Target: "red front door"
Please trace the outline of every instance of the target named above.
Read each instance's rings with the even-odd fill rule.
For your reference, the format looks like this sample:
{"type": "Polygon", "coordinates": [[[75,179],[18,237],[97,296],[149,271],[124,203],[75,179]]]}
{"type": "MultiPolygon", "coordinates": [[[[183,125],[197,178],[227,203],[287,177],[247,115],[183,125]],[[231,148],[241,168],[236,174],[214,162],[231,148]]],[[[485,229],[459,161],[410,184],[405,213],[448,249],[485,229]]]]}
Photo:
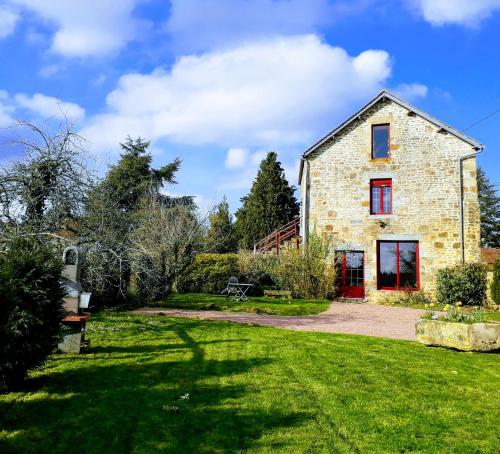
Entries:
{"type": "Polygon", "coordinates": [[[339,262],[339,296],[346,298],[364,298],[364,252],[360,251],[348,251],[342,253],[339,262]]]}

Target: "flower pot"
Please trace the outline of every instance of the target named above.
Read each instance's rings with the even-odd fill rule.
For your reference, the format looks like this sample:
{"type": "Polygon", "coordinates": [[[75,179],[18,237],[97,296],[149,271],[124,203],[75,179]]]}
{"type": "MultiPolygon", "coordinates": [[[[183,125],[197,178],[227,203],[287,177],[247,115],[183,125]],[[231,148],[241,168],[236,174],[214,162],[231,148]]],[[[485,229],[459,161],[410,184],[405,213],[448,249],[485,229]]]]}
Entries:
{"type": "Polygon", "coordinates": [[[418,342],[428,345],[446,347],[466,351],[478,351],[482,352],[500,350],[500,323],[479,323],[469,324],[436,320],[420,319],[416,324],[416,337],[418,342]]]}

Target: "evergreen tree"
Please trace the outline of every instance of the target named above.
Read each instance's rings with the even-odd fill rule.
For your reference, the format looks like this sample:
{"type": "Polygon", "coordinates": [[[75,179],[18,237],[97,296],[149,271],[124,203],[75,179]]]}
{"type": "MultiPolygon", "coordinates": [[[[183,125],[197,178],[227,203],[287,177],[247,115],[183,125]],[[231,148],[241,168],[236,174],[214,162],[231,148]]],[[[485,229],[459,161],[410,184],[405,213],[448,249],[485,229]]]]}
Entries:
{"type": "Polygon", "coordinates": [[[478,166],[477,180],[478,184],[478,191],[481,219],[481,245],[485,247],[500,247],[500,198],[494,186],[489,180],[484,171],[478,166]]]}
{"type": "Polygon", "coordinates": [[[225,196],[214,212],[209,215],[210,226],[207,235],[208,247],[211,252],[222,253],[236,252],[237,248],[237,243],[232,215],[230,213],[227,199],[225,196]]]}
{"type": "Polygon", "coordinates": [[[111,167],[105,179],[104,184],[108,190],[115,193],[119,200],[120,207],[126,211],[130,211],[134,210],[140,197],[150,191],[157,192],[164,183],[175,183],[174,175],[179,170],[181,160],[177,159],[159,169],[155,169],[151,168],[152,157],[148,150],[150,142],[139,138],[133,139],[128,136],[124,143],[119,144],[123,151],[119,162],[111,167]]]}
{"type": "Polygon", "coordinates": [[[166,183],[175,183],[175,174],[180,166],[180,160],[176,159],[160,169],[151,168],[152,157],[148,150],[150,143],[140,138],[134,139],[129,137],[120,145],[123,151],[118,162],[111,166],[103,181],[90,194],[84,217],[80,220],[79,236],[85,239],[86,256],[85,265],[82,270],[82,282],[89,288],[94,289],[95,300],[108,304],[126,296],[132,279],[131,252],[134,248],[131,242],[131,236],[141,219],[138,213],[141,200],[149,195],[158,198],[165,206],[188,205],[192,204],[192,198],[188,197],[177,200],[159,194],[160,187],[166,183]]]}
{"type": "Polygon", "coordinates": [[[289,185],[280,162],[278,162],[276,153],[270,152],[262,161],[256,178],[253,183],[250,193],[241,199],[243,205],[236,213],[236,229],[241,248],[251,248],[254,244],[277,228],[293,220],[299,213],[299,205],[294,195],[295,187],[289,185]]]}

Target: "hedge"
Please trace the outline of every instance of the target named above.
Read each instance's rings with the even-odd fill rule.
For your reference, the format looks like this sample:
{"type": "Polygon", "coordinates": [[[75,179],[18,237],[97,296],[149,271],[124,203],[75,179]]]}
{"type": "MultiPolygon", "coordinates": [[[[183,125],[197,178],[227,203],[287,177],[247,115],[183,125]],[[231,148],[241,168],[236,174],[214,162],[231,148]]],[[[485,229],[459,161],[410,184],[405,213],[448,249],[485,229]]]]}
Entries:
{"type": "Polygon", "coordinates": [[[438,302],[453,305],[460,301],[463,305],[478,306],[485,304],[487,291],[487,274],[486,267],[479,263],[468,263],[445,268],[438,270],[436,284],[438,302]]]}
{"type": "Polygon", "coordinates": [[[233,276],[239,277],[238,255],[233,253],[221,254],[212,253],[214,254],[198,254],[195,258],[193,263],[188,267],[184,273],[177,278],[176,287],[177,292],[182,293],[200,293],[219,294],[225,288],[230,277],[233,276]]]}

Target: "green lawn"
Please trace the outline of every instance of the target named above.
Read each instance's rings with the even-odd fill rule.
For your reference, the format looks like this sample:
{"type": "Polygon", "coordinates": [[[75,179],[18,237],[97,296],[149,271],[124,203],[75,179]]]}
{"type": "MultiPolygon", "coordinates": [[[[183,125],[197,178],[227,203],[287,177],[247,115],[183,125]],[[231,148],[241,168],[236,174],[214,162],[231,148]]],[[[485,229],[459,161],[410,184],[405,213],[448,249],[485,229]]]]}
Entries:
{"type": "Polygon", "coordinates": [[[177,308],[199,310],[218,310],[236,312],[246,312],[276,315],[285,315],[289,316],[302,315],[311,315],[320,313],[326,310],[330,303],[328,300],[289,299],[261,297],[250,297],[248,301],[237,302],[230,298],[226,299],[226,296],[203,294],[173,294],[167,300],[158,302],[154,304],[155,306],[172,308],[177,308]]]}
{"type": "Polygon", "coordinates": [[[58,452],[113,453],[166,451],[180,453],[203,452],[284,452],[288,453],[345,452],[493,453],[498,451],[500,355],[465,353],[423,346],[417,343],[355,336],[299,332],[218,322],[109,313],[95,316],[88,329],[93,348],[85,355],[54,355],[43,369],[33,374],[25,390],[0,396],[0,452],[58,452]]]}

